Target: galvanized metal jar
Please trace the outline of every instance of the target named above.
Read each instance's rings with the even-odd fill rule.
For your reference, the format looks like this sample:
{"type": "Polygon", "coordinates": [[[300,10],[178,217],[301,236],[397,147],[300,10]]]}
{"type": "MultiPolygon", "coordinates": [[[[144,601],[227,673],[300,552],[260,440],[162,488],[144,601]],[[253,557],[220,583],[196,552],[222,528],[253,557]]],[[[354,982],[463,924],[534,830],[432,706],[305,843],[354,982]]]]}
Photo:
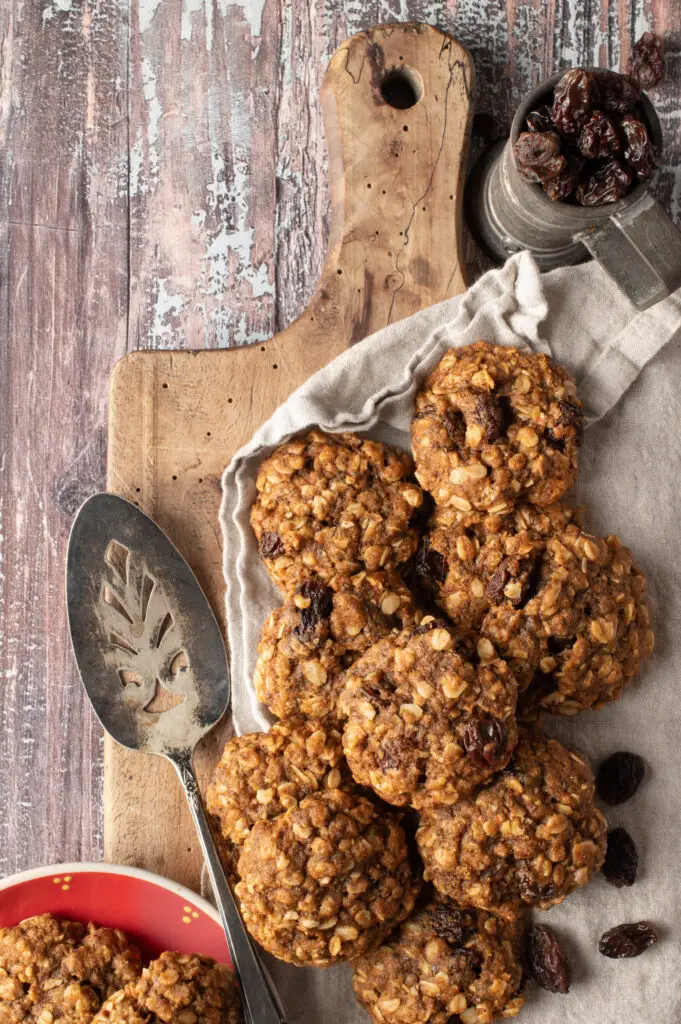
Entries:
{"type": "MultiPolygon", "coordinates": [[[[501,263],[510,255],[522,249],[530,250],[542,270],[578,263],[590,255],[598,259],[618,285],[638,308],[646,308],[681,285],[681,236],[661,205],[650,195],[649,182],[640,182],[620,201],[600,207],[582,207],[574,203],[550,201],[539,185],[527,183],[518,172],[512,149],[524,127],[527,114],[541,105],[552,103],[553,89],[564,73],[559,72],[538,85],[526,95],[515,114],[509,139],[484,155],[473,170],[467,192],[466,208],[469,224],[477,240],[494,260],[501,263]]],[[[640,105],[653,144],[658,151],[662,142],[660,123],[653,106],[643,94],[640,105]]]]}

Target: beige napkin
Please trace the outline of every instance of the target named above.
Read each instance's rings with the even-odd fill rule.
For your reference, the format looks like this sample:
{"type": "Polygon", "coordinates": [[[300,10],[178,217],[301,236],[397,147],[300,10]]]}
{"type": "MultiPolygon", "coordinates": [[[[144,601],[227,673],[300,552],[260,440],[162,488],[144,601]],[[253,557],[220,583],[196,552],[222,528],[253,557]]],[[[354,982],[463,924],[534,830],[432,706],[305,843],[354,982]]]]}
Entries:
{"type": "MultiPolygon", "coordinates": [[[[499,344],[525,346],[550,354],[574,373],[588,417],[579,484],[569,499],[589,506],[589,526],[596,532],[617,532],[649,576],[658,644],[639,681],[617,705],[570,720],[547,720],[547,728],[597,761],[616,749],[634,749],[646,759],[648,778],[633,801],[607,813],[611,826],[626,825],[640,849],[639,879],[633,889],[615,890],[601,878],[540,918],[557,929],[573,956],[576,974],[569,996],[550,995],[532,987],[518,1021],[531,1024],[676,1024],[681,1021],[681,945],[679,941],[681,849],[681,743],[677,737],[681,722],[681,577],[675,563],[681,552],[681,521],[678,511],[681,488],[681,292],[639,314],[594,262],[541,275],[529,255],[523,252],[480,279],[467,293],[384,329],[346,352],[300,387],[234,458],[224,475],[221,513],[235,726],[240,733],[268,728],[269,716],[255,699],[251,681],[257,643],[265,617],[281,601],[262,565],[248,520],[258,465],[279,442],[316,424],[329,431],[351,430],[407,448],[414,390],[448,348],[482,338],[499,344]],[[636,961],[609,961],[596,952],[599,935],[614,924],[646,918],[658,924],[662,941],[636,961]]],[[[367,1017],[353,1001],[349,969],[300,970],[269,960],[291,1024],[366,1024],[367,1017]]]]}

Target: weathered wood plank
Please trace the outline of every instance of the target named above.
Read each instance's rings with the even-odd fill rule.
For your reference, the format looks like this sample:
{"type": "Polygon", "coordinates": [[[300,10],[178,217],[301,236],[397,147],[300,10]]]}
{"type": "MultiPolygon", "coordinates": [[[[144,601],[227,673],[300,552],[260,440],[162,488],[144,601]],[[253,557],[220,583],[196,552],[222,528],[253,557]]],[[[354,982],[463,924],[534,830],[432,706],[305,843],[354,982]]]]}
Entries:
{"type": "Polygon", "coordinates": [[[112,361],[126,350],[127,226],[126,26],[123,4],[85,0],[56,0],[52,3],[3,4],[0,13],[2,179],[0,187],[0,278],[4,295],[1,305],[0,435],[2,447],[0,560],[3,576],[0,665],[0,874],[60,859],[96,858],[101,848],[101,734],[85,703],[69,650],[63,599],[63,561],[70,520],[82,497],[104,484],[106,384],[112,361]]]}

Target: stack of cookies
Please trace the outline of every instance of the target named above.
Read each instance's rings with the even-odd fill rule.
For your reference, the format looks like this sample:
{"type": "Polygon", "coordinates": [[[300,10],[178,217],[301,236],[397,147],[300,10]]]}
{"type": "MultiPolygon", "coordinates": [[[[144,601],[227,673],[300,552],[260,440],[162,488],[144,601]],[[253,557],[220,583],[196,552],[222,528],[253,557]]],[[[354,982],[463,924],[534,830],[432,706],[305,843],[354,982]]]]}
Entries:
{"type": "Polygon", "coordinates": [[[407,453],[351,434],[330,435],[314,430],[279,447],[260,468],[251,520],[263,559],[284,600],[264,625],[254,681],[258,698],[280,719],[270,732],[236,738],[227,744],[208,793],[209,808],[219,825],[245,922],[254,937],[274,955],[293,964],[323,966],[351,960],[358,999],[376,1022],[487,1024],[498,1016],[514,1016],[522,1005],[519,943],[522,907],[549,908],[589,881],[604,859],[607,829],[594,800],[593,776],[586,760],[540,733],[541,713],[572,715],[617,699],[653,646],[643,576],[616,537],[599,538],[583,532],[579,511],[558,503],[575,479],[583,419],[575,385],[566,371],[544,356],[480,342],[448,352],[418,392],[412,434],[414,462],[407,453]]]}

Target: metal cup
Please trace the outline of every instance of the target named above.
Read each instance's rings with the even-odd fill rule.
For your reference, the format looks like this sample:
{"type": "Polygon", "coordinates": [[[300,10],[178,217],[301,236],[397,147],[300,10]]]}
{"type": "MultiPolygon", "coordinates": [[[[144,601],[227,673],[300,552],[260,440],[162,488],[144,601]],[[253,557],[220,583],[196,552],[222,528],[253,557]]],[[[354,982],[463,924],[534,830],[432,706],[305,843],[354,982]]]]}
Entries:
{"type": "MultiPolygon", "coordinates": [[[[662,207],[649,192],[650,182],[639,183],[620,201],[600,207],[582,207],[572,203],[551,201],[539,186],[526,182],[517,171],[512,148],[525,127],[526,114],[543,104],[551,104],[554,87],[565,72],[559,72],[542,82],[527,94],[516,112],[509,139],[484,155],[473,170],[466,195],[466,211],[469,225],[481,247],[498,263],[521,249],[530,250],[542,270],[578,263],[591,256],[595,257],[638,309],[647,308],[681,285],[681,235],[662,207]]],[[[659,150],[662,138],[659,120],[652,104],[643,94],[640,107],[654,147],[659,150]]]]}

